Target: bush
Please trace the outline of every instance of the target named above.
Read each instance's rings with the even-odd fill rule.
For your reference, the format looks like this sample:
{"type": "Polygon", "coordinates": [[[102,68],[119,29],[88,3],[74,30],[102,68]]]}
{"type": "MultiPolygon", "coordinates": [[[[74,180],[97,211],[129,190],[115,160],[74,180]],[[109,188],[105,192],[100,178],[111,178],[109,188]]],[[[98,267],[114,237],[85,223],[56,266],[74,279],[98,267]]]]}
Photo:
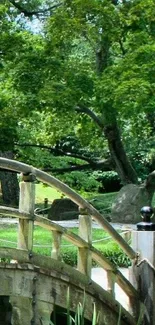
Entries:
{"type": "Polygon", "coordinates": [[[110,247],[106,248],[108,249],[103,250],[99,248],[99,249],[104,255],[107,258],[115,265],[119,267],[127,267],[131,266],[131,260],[129,258],[122,250],[117,244],[113,244],[110,250],[110,247]]]}
{"type": "Polygon", "coordinates": [[[62,250],[62,258],[65,263],[70,265],[74,267],[77,265],[77,248],[73,246],[67,247],[64,246],[62,250]]]}
{"type": "Polygon", "coordinates": [[[116,191],[115,193],[101,194],[98,195],[93,197],[89,198],[89,202],[102,214],[102,212],[105,216],[105,212],[107,214],[111,213],[111,210],[112,204],[114,201],[116,197],[117,193],[116,191]]]}
{"type": "Polygon", "coordinates": [[[121,181],[117,173],[114,171],[103,172],[99,171],[95,171],[94,173],[93,171],[93,176],[94,176],[96,180],[100,182],[99,192],[114,192],[119,191],[122,186],[121,181]]]}
{"type": "MultiPolygon", "coordinates": [[[[97,247],[100,252],[109,260],[116,266],[121,267],[129,267],[131,264],[131,262],[127,255],[119,248],[117,244],[113,243],[111,243],[107,245],[101,245],[97,247]]],[[[62,252],[62,258],[65,263],[70,265],[74,267],[77,265],[77,249],[74,247],[66,247],[66,249],[64,245],[62,252]]],[[[96,262],[93,261],[93,266],[98,266],[96,263],[96,262]]]]}
{"type": "Polygon", "coordinates": [[[61,178],[62,181],[72,188],[76,189],[76,190],[88,192],[98,191],[99,187],[100,187],[100,183],[95,177],[92,173],[88,172],[80,171],[74,171],[72,172],[63,174],[58,177],[61,178]]]}

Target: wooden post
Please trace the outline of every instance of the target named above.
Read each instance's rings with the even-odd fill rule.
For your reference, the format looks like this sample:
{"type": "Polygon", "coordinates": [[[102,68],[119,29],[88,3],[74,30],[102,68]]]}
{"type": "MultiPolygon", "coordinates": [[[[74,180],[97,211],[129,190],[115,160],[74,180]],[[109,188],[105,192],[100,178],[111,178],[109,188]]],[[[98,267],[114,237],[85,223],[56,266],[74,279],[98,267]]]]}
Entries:
{"type": "Polygon", "coordinates": [[[143,308],[144,312],[142,325],[151,325],[155,324],[155,231],[132,231],[132,246],[139,254],[137,262],[132,266],[130,274],[130,279],[133,285],[138,289],[140,296],[141,301],[143,304],[143,308]]]}
{"type": "Polygon", "coordinates": [[[62,234],[60,232],[56,231],[52,231],[53,239],[52,248],[51,257],[57,260],[61,260],[61,255],[60,251],[61,245],[61,240],[62,234]]]}
{"type": "Polygon", "coordinates": [[[114,273],[113,272],[109,270],[108,272],[107,270],[107,291],[111,294],[114,299],[115,297],[115,278],[116,278],[114,273]]]}
{"type": "MultiPolygon", "coordinates": [[[[79,217],[79,236],[83,239],[90,244],[92,243],[92,221],[91,216],[88,215],[86,210],[82,209],[80,209],[81,216],[80,214],[79,217]]],[[[92,261],[91,253],[88,248],[78,248],[78,270],[84,274],[90,277],[91,277],[91,273],[92,261]]]]}
{"type": "MultiPolygon", "coordinates": [[[[21,212],[25,212],[31,214],[33,219],[35,202],[35,185],[34,181],[35,179],[34,175],[30,174],[26,174],[28,175],[23,175],[23,180],[20,184],[20,188],[19,207],[19,211],[21,212]]],[[[32,250],[33,246],[33,232],[34,222],[32,218],[32,220],[29,220],[19,219],[18,236],[18,248],[22,249],[26,249],[30,251],[32,250]]]]}

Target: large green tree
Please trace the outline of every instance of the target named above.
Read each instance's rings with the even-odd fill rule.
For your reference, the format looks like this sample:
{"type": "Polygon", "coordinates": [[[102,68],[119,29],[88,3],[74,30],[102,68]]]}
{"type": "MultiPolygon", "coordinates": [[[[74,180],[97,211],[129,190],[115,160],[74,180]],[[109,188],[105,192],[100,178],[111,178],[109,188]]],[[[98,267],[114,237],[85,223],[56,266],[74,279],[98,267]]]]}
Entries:
{"type": "MultiPolygon", "coordinates": [[[[5,69],[8,74],[6,79],[10,80],[12,94],[16,94],[14,104],[17,110],[25,116],[31,116],[33,110],[49,116],[46,129],[47,133],[45,144],[52,145],[65,136],[73,133],[88,150],[99,152],[101,160],[107,157],[106,143],[108,147],[110,157],[109,164],[119,175],[123,184],[133,183],[137,185],[139,176],[129,158],[128,154],[133,146],[135,151],[139,144],[146,143],[147,138],[153,139],[154,125],[154,71],[155,65],[154,60],[155,42],[154,4],[153,0],[141,1],[143,0],[125,1],[90,0],[84,1],[80,0],[66,1],[30,1],[26,3],[22,1],[4,1],[12,21],[16,27],[16,36],[20,42],[20,51],[16,43],[16,53],[5,69]]],[[[147,188],[150,193],[149,199],[150,201],[154,190],[152,183],[153,174],[146,181],[147,188]]],[[[40,140],[39,145],[44,143],[40,140]]]]}

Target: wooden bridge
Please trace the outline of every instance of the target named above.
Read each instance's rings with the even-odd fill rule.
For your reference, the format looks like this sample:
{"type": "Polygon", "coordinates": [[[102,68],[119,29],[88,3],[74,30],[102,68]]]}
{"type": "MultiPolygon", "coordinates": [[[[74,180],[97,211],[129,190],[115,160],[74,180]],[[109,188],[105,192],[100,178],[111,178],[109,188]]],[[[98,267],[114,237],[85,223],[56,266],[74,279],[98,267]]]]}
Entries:
{"type": "Polygon", "coordinates": [[[17,248],[0,247],[0,259],[15,260],[15,263],[0,263],[0,296],[8,297],[11,308],[11,321],[9,320],[4,324],[19,325],[38,324],[49,325],[53,309],[55,305],[66,308],[66,298],[69,287],[70,297],[70,310],[75,311],[79,302],[83,302],[83,297],[85,294],[85,318],[91,321],[93,314],[93,307],[95,303],[97,311],[101,314],[97,325],[113,325],[117,324],[126,325],[133,325],[137,323],[142,304],[140,300],[138,292],[134,287],[108,259],[93,246],[91,237],[92,217],[106,231],[107,231],[136,265],[137,261],[137,254],[96,209],[69,187],[52,176],[44,172],[33,167],[17,161],[0,158],[0,168],[14,171],[21,174],[19,208],[17,209],[8,207],[0,206],[0,213],[2,218],[7,216],[19,219],[18,232],[18,241],[17,248]],[[35,213],[35,181],[36,179],[57,189],[63,193],[79,206],[79,235],[76,235],[69,230],[35,213]],[[33,248],[33,242],[34,224],[47,229],[53,237],[51,257],[44,256],[34,253],[33,248]],[[78,262],[77,269],[73,268],[61,261],[61,241],[62,237],[66,238],[69,242],[76,246],[78,250],[78,262]],[[107,272],[108,284],[108,291],[103,290],[101,287],[91,280],[91,275],[92,259],[96,262],[107,272]],[[119,302],[115,300],[115,283],[119,285],[129,298],[128,311],[121,307],[119,302]]]}

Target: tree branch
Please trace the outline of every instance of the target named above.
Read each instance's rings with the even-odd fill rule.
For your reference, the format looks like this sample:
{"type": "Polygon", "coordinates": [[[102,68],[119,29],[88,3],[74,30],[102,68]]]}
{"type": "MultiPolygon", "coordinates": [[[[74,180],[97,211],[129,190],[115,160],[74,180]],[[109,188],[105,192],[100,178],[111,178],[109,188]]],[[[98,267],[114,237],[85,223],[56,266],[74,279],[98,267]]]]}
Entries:
{"type": "Polygon", "coordinates": [[[20,3],[19,3],[14,0],[9,0],[9,1],[13,6],[27,17],[33,17],[31,16],[36,15],[37,17],[37,15],[45,13],[55,9],[61,6],[63,4],[61,3],[57,4],[47,8],[46,9],[30,11],[20,5],[20,3]]]}
{"type": "Polygon", "coordinates": [[[79,154],[77,154],[73,152],[64,152],[63,150],[51,147],[51,146],[35,144],[23,144],[15,143],[16,146],[25,147],[33,147],[37,148],[46,149],[58,156],[66,156],[75,158],[86,161],[87,163],[88,164],[78,165],[73,165],[68,167],[62,168],[56,168],[48,167],[43,170],[48,172],[48,171],[56,173],[62,173],[60,174],[67,172],[83,170],[96,170],[100,169],[104,171],[110,171],[114,169],[114,167],[110,158],[105,160],[94,160],[92,159],[79,154]]]}
{"type": "Polygon", "coordinates": [[[15,143],[16,146],[23,147],[31,147],[44,149],[48,150],[52,153],[57,156],[65,156],[74,158],[82,160],[87,162],[91,164],[97,163],[96,162],[96,161],[90,158],[78,153],[78,154],[74,152],[66,152],[61,149],[55,148],[52,147],[47,145],[33,144],[26,143],[22,144],[18,143],[15,143]]]}
{"type": "Polygon", "coordinates": [[[84,105],[82,104],[79,105],[75,108],[77,112],[81,113],[85,113],[87,115],[99,126],[102,131],[103,131],[104,127],[104,125],[102,121],[94,112],[84,105]]]}
{"type": "Polygon", "coordinates": [[[68,172],[76,171],[87,170],[96,170],[109,171],[113,170],[113,167],[110,159],[106,159],[108,160],[100,161],[99,161],[93,164],[92,164],[74,165],[69,167],[59,168],[54,168],[48,167],[50,168],[44,168],[43,170],[47,172],[57,173],[58,174],[62,174],[68,172]]]}
{"type": "Polygon", "coordinates": [[[123,43],[121,39],[119,41],[120,48],[123,55],[123,57],[126,53],[126,51],[123,45],[123,43]]]}

